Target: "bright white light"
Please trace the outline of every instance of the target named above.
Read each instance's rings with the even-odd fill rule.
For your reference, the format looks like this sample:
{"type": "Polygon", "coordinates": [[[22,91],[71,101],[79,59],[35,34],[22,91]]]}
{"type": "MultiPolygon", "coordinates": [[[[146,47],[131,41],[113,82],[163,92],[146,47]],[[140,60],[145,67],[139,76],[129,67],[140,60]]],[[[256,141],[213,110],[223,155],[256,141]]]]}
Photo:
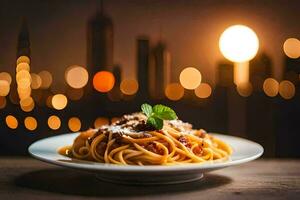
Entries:
{"type": "Polygon", "coordinates": [[[254,58],[257,53],[259,46],[259,42],[258,38],[256,34],[253,30],[246,26],[242,25],[233,25],[235,26],[231,26],[224,31],[221,36],[219,40],[219,46],[220,50],[224,57],[233,62],[246,62],[254,58]]]}

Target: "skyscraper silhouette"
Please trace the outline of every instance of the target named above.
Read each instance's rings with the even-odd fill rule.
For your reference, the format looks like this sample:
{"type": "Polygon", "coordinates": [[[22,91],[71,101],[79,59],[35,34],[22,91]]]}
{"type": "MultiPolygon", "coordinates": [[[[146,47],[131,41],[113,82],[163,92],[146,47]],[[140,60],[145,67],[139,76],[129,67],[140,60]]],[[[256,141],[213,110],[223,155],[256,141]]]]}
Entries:
{"type": "Polygon", "coordinates": [[[272,64],[271,60],[267,54],[266,53],[262,53],[258,55],[254,58],[254,59],[250,61],[249,74],[250,81],[252,84],[254,90],[258,91],[262,91],[263,83],[263,81],[271,76],[271,72],[272,64]]]}
{"type": "Polygon", "coordinates": [[[167,51],[166,44],[161,41],[159,41],[157,45],[154,47],[153,52],[153,63],[154,81],[153,86],[154,98],[159,99],[165,98],[164,97],[164,91],[168,83],[170,83],[170,78],[171,74],[170,69],[171,71],[171,60],[170,53],[167,51]]]}
{"type": "Polygon", "coordinates": [[[217,85],[223,87],[228,87],[233,85],[233,64],[231,62],[223,61],[218,64],[217,73],[216,72],[217,78],[217,85]]]}
{"type": "Polygon", "coordinates": [[[149,96],[149,83],[150,79],[149,75],[149,61],[150,51],[149,40],[147,36],[139,36],[137,40],[137,66],[138,82],[139,86],[138,97],[139,98],[142,100],[144,100],[148,98],[149,96]]]}
{"type": "Polygon", "coordinates": [[[120,82],[121,84],[121,69],[120,65],[115,65],[113,68],[112,72],[114,75],[115,79],[115,83],[113,88],[110,92],[109,90],[108,96],[111,101],[120,101],[121,99],[120,82]]]}
{"type": "Polygon", "coordinates": [[[93,76],[97,72],[102,70],[106,70],[113,66],[113,23],[111,19],[103,13],[102,8],[88,21],[87,36],[87,64],[93,76]]]}
{"type": "Polygon", "coordinates": [[[290,57],[285,56],[285,66],[283,72],[284,75],[283,78],[292,82],[296,85],[299,84],[299,80],[300,68],[299,70],[300,62],[300,58],[294,59],[288,58],[290,57]]]}
{"type": "Polygon", "coordinates": [[[27,22],[25,18],[23,18],[20,30],[18,37],[17,50],[17,57],[24,55],[30,57],[30,45],[29,34],[27,22]]]}

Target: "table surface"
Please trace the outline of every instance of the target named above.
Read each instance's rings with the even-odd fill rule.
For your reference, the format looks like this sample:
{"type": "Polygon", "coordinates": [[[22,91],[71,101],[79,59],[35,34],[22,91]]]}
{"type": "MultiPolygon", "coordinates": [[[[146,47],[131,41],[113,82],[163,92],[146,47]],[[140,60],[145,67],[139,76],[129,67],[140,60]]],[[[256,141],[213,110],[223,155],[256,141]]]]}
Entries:
{"type": "Polygon", "coordinates": [[[284,160],[262,159],[241,165],[220,170],[206,174],[203,180],[182,184],[159,186],[141,186],[119,185],[100,181],[92,174],[50,165],[30,158],[10,157],[0,157],[0,199],[32,199],[36,200],[41,199],[99,199],[103,198],[118,199],[160,199],[165,198],[177,200],[178,199],[231,199],[252,199],[256,198],[261,199],[299,199],[300,193],[300,160],[284,160]]]}

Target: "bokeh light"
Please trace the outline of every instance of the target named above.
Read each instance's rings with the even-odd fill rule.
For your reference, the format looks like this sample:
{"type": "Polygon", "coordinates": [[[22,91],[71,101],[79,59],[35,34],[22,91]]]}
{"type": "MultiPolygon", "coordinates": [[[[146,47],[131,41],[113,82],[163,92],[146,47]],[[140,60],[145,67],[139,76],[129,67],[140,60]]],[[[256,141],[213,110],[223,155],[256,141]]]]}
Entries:
{"type": "Polygon", "coordinates": [[[82,88],[78,89],[76,89],[69,87],[66,92],[67,97],[73,101],[79,100],[83,97],[84,93],[84,90],[82,88]]]}
{"type": "Polygon", "coordinates": [[[290,98],[294,97],[295,93],[295,85],[291,82],[287,80],[283,80],[285,81],[281,81],[279,85],[279,94],[280,94],[282,98],[287,99],[292,99],[290,98]]]}
{"type": "Polygon", "coordinates": [[[20,99],[25,98],[29,95],[30,95],[31,89],[30,87],[31,83],[31,78],[30,73],[26,70],[23,69],[23,70],[18,71],[16,75],[16,79],[18,87],[18,92],[20,99]]]}
{"type": "Polygon", "coordinates": [[[24,80],[24,79],[29,81],[30,82],[31,82],[31,78],[30,73],[26,70],[19,70],[21,71],[17,72],[16,76],[16,80],[19,85],[19,82],[23,80],[24,80]]]}
{"type": "Polygon", "coordinates": [[[4,80],[0,80],[0,96],[7,96],[9,93],[10,89],[10,85],[8,81],[4,80]]]}
{"type": "Polygon", "coordinates": [[[73,132],[76,132],[80,130],[81,128],[81,123],[80,119],[76,117],[73,117],[69,119],[68,124],[69,129],[73,132]]]}
{"type": "Polygon", "coordinates": [[[12,129],[16,129],[18,126],[18,121],[14,116],[10,115],[6,116],[5,120],[8,127],[12,129]]]}
{"type": "Polygon", "coordinates": [[[19,93],[19,98],[22,99],[29,97],[30,97],[31,93],[31,88],[30,87],[26,88],[22,88],[18,87],[17,89],[18,95],[19,93]]]}
{"type": "Polygon", "coordinates": [[[95,120],[94,125],[95,126],[93,127],[98,128],[104,125],[108,125],[109,123],[109,119],[105,117],[99,117],[95,120]]]}
{"type": "Polygon", "coordinates": [[[288,56],[290,58],[296,59],[296,58],[300,57],[300,41],[298,39],[294,38],[290,38],[286,40],[283,45],[283,50],[287,57],[288,56]]]}
{"type": "Polygon", "coordinates": [[[21,63],[25,63],[30,64],[30,58],[26,56],[22,56],[18,57],[18,58],[16,62],[17,65],[21,63]]]}
{"type": "Polygon", "coordinates": [[[250,60],[255,57],[259,47],[259,42],[258,38],[256,34],[253,30],[246,26],[242,25],[234,25],[229,27],[224,31],[220,37],[219,42],[219,46],[220,50],[224,57],[233,62],[245,62],[250,60]]]}
{"type": "Polygon", "coordinates": [[[271,78],[268,78],[264,81],[263,85],[263,89],[266,95],[270,97],[274,97],[278,94],[279,90],[279,84],[275,79],[271,78]]]}
{"type": "Polygon", "coordinates": [[[210,85],[206,83],[201,83],[195,90],[195,92],[194,90],[196,96],[200,98],[207,98],[211,95],[212,91],[212,89],[210,85]]]}
{"type": "Polygon", "coordinates": [[[53,96],[51,102],[52,100],[52,104],[53,108],[58,109],[56,110],[61,110],[65,108],[67,105],[68,101],[66,96],[62,94],[57,94],[53,96]]]}
{"type": "Polygon", "coordinates": [[[196,88],[200,85],[202,77],[200,71],[193,67],[188,67],[181,71],[179,79],[182,86],[187,89],[192,90],[196,88]]]}
{"type": "Polygon", "coordinates": [[[0,75],[0,80],[2,80],[7,81],[10,85],[12,81],[12,78],[10,74],[6,72],[1,72],[0,75]]]}
{"type": "Polygon", "coordinates": [[[25,105],[20,104],[21,109],[25,112],[31,112],[34,108],[35,104],[33,100],[32,103],[28,105],[25,106],[25,105]]]}
{"type": "Polygon", "coordinates": [[[28,63],[27,63],[21,62],[23,63],[19,63],[16,68],[16,72],[18,73],[19,71],[24,70],[29,72],[30,71],[30,67],[28,63]]]}
{"type": "Polygon", "coordinates": [[[115,81],[114,75],[110,72],[106,71],[99,71],[101,72],[97,72],[93,78],[93,85],[95,89],[96,90],[100,92],[108,92],[113,88],[115,81]]]}
{"type": "Polygon", "coordinates": [[[178,83],[170,83],[172,84],[168,84],[165,90],[165,96],[169,99],[173,101],[176,101],[181,99],[184,95],[184,88],[178,83]]]}
{"type": "Polygon", "coordinates": [[[68,67],[65,73],[65,79],[69,86],[76,89],[82,88],[87,84],[89,76],[88,72],[85,68],[80,66],[75,65],[73,66],[68,67]]]}
{"type": "Polygon", "coordinates": [[[251,95],[253,90],[253,87],[251,83],[249,82],[245,83],[244,83],[237,85],[237,90],[240,96],[245,97],[247,97],[251,95]]]}
{"type": "Polygon", "coordinates": [[[7,103],[6,98],[7,97],[4,97],[0,96],[0,109],[6,108],[5,107],[7,103]]]}
{"type": "Polygon", "coordinates": [[[26,106],[24,107],[29,106],[34,102],[34,101],[32,97],[28,97],[20,100],[20,105],[22,106],[26,106]]]}
{"type": "Polygon", "coordinates": [[[37,127],[37,121],[34,117],[28,116],[30,117],[26,117],[24,120],[24,124],[27,129],[31,131],[35,130],[37,127]]]}
{"type": "Polygon", "coordinates": [[[138,82],[134,79],[126,79],[122,81],[120,85],[120,89],[123,94],[128,95],[134,95],[138,90],[138,82]]]}
{"type": "Polygon", "coordinates": [[[47,71],[42,71],[39,73],[38,74],[40,77],[42,81],[41,88],[44,89],[48,89],[52,83],[52,79],[53,81],[51,73],[47,71]]]}
{"type": "Polygon", "coordinates": [[[21,89],[29,89],[31,85],[31,79],[23,78],[24,79],[20,79],[18,82],[18,88],[21,89]]]}
{"type": "Polygon", "coordinates": [[[31,81],[32,79],[31,84],[31,88],[34,89],[38,89],[40,88],[42,84],[42,80],[40,76],[39,75],[35,73],[31,73],[31,81]]]}
{"type": "Polygon", "coordinates": [[[48,120],[48,124],[49,128],[53,130],[57,130],[59,129],[61,125],[61,121],[59,117],[55,115],[53,115],[49,117],[48,120]]]}

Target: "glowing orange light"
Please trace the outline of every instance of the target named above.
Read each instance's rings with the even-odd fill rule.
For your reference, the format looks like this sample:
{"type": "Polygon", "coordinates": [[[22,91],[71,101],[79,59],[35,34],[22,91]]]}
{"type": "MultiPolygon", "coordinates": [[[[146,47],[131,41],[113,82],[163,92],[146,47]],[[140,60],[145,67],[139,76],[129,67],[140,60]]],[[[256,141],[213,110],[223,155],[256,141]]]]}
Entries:
{"type": "Polygon", "coordinates": [[[82,98],[84,94],[84,90],[82,88],[80,89],[68,88],[66,92],[67,95],[69,99],[73,100],[74,101],[78,100],[82,98]]]}
{"type": "Polygon", "coordinates": [[[219,42],[219,47],[221,52],[224,56],[224,57],[233,62],[246,62],[254,58],[257,53],[259,46],[259,41],[257,36],[255,32],[250,28],[246,26],[242,25],[234,25],[229,27],[224,31],[220,37],[219,42]]]}
{"type": "Polygon", "coordinates": [[[50,129],[55,130],[59,129],[61,125],[61,121],[59,117],[54,115],[53,115],[49,117],[48,120],[48,125],[50,129]]]}
{"type": "Polygon", "coordinates": [[[6,101],[6,97],[4,97],[0,96],[0,109],[6,108],[5,107],[7,102],[6,101]]]}
{"type": "Polygon", "coordinates": [[[95,120],[94,125],[95,126],[93,127],[98,128],[104,125],[108,125],[109,123],[109,119],[104,117],[99,117],[95,120]]]}
{"type": "Polygon", "coordinates": [[[194,90],[196,96],[200,98],[207,98],[211,95],[212,91],[211,86],[209,84],[205,83],[201,83],[195,90],[195,92],[194,90]]]}
{"type": "Polygon", "coordinates": [[[22,88],[18,87],[17,89],[18,95],[19,93],[19,98],[22,99],[29,97],[30,97],[31,93],[31,88],[30,87],[28,88],[22,88]]]}
{"type": "Polygon", "coordinates": [[[25,63],[30,64],[30,58],[26,56],[20,56],[17,60],[16,65],[17,63],[17,65],[21,63],[25,63]]]}
{"type": "Polygon", "coordinates": [[[138,90],[138,82],[136,80],[132,79],[126,79],[122,81],[120,85],[120,89],[123,94],[130,95],[134,95],[138,90]]]}
{"type": "Polygon", "coordinates": [[[170,83],[172,84],[168,84],[165,90],[165,94],[167,98],[171,100],[176,101],[180,99],[184,96],[184,88],[178,83],[170,83]]]}
{"type": "Polygon", "coordinates": [[[196,88],[200,85],[202,77],[200,72],[195,68],[191,67],[188,67],[181,71],[180,76],[180,82],[183,87],[191,90],[196,88]]]}
{"type": "Polygon", "coordinates": [[[65,79],[68,84],[73,88],[77,89],[82,88],[87,84],[88,80],[89,77],[88,72],[84,67],[73,65],[75,66],[71,66],[66,70],[65,75],[65,79]]]}
{"type": "Polygon", "coordinates": [[[27,106],[25,106],[21,104],[20,105],[21,109],[25,112],[31,112],[34,108],[35,104],[33,100],[33,102],[27,106]]]}
{"type": "Polygon", "coordinates": [[[16,80],[19,85],[19,81],[23,80],[24,79],[28,79],[31,83],[31,77],[29,72],[25,70],[19,70],[21,71],[17,72],[16,76],[16,80]]]}
{"type": "Polygon", "coordinates": [[[278,94],[279,90],[279,84],[275,79],[271,78],[268,78],[264,81],[263,85],[263,89],[266,95],[270,97],[274,97],[278,94]]]}
{"type": "Polygon", "coordinates": [[[294,38],[290,38],[288,39],[284,42],[283,49],[285,54],[289,57],[295,59],[299,57],[300,57],[300,41],[298,39],[294,38]]]}
{"type": "Polygon", "coordinates": [[[28,63],[21,62],[23,63],[19,63],[16,68],[16,72],[18,72],[22,70],[29,71],[30,71],[30,67],[28,63]]]}
{"type": "Polygon", "coordinates": [[[32,97],[28,97],[20,100],[20,105],[25,106],[25,107],[31,105],[33,102],[33,98],[32,97]]]}
{"type": "Polygon", "coordinates": [[[0,80],[0,96],[6,96],[8,95],[10,90],[10,86],[9,82],[8,82],[5,80],[0,80]]]}
{"type": "Polygon", "coordinates": [[[280,82],[279,87],[279,94],[280,94],[282,98],[287,99],[291,99],[295,94],[295,85],[291,82],[287,80],[283,80],[285,81],[280,82]]]}
{"type": "Polygon", "coordinates": [[[12,115],[8,115],[7,117],[6,115],[6,120],[5,118],[7,126],[12,129],[16,129],[18,127],[18,123],[17,119],[13,116],[12,115]]]}
{"type": "Polygon", "coordinates": [[[52,99],[52,105],[55,109],[60,110],[64,109],[67,105],[68,101],[66,96],[62,94],[57,94],[53,96],[52,99]]]}
{"type": "Polygon", "coordinates": [[[68,124],[69,129],[73,132],[76,132],[80,130],[81,128],[81,123],[80,119],[76,117],[73,117],[69,119],[68,124]]]}
{"type": "Polygon", "coordinates": [[[26,89],[30,88],[31,83],[31,79],[24,79],[26,78],[19,80],[18,84],[18,88],[22,89],[26,89]]]}
{"type": "Polygon", "coordinates": [[[51,73],[47,71],[42,71],[38,74],[42,80],[41,88],[44,89],[48,89],[52,83],[52,79],[53,81],[51,73]]]}
{"type": "Polygon", "coordinates": [[[32,73],[31,73],[31,80],[32,78],[31,87],[33,89],[38,89],[40,88],[42,84],[42,80],[40,76],[38,74],[32,73]]]}
{"type": "Polygon", "coordinates": [[[37,127],[37,120],[33,117],[29,117],[31,116],[27,117],[26,117],[24,121],[24,124],[27,129],[31,131],[35,130],[37,127]]]}
{"type": "MultiPolygon", "coordinates": [[[[25,92],[23,91],[28,91],[30,89],[31,81],[31,77],[29,72],[25,70],[20,70],[16,75],[16,79],[18,87],[18,91],[20,98],[22,98],[24,97],[21,97],[21,93],[24,94],[25,92]]],[[[27,92],[26,95],[28,94],[27,92]]]]}
{"type": "Polygon", "coordinates": [[[252,84],[249,82],[248,83],[244,83],[237,85],[237,90],[240,95],[244,97],[247,97],[251,95],[253,90],[252,84]]]}
{"type": "Polygon", "coordinates": [[[6,72],[1,72],[0,75],[0,80],[2,80],[7,81],[10,85],[12,81],[12,78],[10,74],[6,72]]]}
{"type": "Polygon", "coordinates": [[[93,85],[96,90],[100,92],[108,92],[113,88],[115,81],[114,75],[110,72],[106,71],[101,71],[96,73],[93,79],[93,85]]]}

